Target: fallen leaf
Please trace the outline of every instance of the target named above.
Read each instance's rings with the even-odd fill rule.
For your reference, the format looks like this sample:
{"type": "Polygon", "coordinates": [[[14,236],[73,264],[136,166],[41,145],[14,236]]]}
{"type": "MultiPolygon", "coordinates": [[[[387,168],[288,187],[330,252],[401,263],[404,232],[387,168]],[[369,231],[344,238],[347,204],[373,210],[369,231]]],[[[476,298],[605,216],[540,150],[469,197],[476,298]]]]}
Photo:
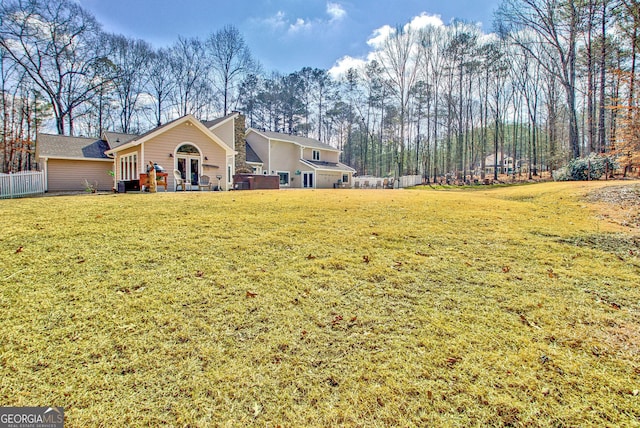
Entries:
{"type": "Polygon", "coordinates": [[[332,324],[334,325],[338,323],[343,320],[343,317],[340,315],[338,315],[333,319],[332,324]]]}
{"type": "Polygon", "coordinates": [[[553,271],[551,268],[547,270],[547,275],[548,273],[549,278],[558,278],[558,274],[553,271]]]}
{"type": "Polygon", "coordinates": [[[457,363],[461,360],[459,357],[448,357],[446,361],[447,365],[451,367],[457,363]]]}
{"type": "Polygon", "coordinates": [[[370,259],[368,255],[364,255],[363,258],[363,262],[365,263],[369,263],[370,261],[370,259]]]}
{"type": "Polygon", "coordinates": [[[196,276],[197,277],[201,277],[199,278],[203,277],[204,273],[203,271],[197,271],[196,276]]]}
{"type": "Polygon", "coordinates": [[[425,253],[420,251],[416,251],[415,254],[419,256],[427,257],[429,255],[425,253]]]}
{"type": "Polygon", "coordinates": [[[510,267],[508,266],[503,266],[502,269],[503,273],[507,273],[510,272],[510,267]]]}
{"type": "Polygon", "coordinates": [[[350,320],[350,322],[355,322],[357,320],[357,316],[353,316],[350,320]]]}
{"type": "Polygon", "coordinates": [[[306,256],[307,261],[308,260],[312,260],[317,258],[317,257],[311,254],[310,254],[306,256]]]}
{"type": "Polygon", "coordinates": [[[16,254],[19,253],[23,252],[23,246],[20,246],[15,252],[16,254]]]}
{"type": "Polygon", "coordinates": [[[258,294],[250,291],[246,291],[246,298],[255,298],[257,295],[258,294]]]}
{"type": "Polygon", "coordinates": [[[87,260],[83,259],[81,259],[76,262],[79,264],[81,264],[85,262],[87,260]]]}

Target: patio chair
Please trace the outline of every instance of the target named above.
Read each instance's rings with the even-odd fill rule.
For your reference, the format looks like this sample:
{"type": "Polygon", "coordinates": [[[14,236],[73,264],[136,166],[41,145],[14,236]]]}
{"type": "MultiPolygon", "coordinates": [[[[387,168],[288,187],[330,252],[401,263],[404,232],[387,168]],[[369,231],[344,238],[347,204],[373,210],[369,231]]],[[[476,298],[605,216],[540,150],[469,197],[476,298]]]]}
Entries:
{"type": "Polygon", "coordinates": [[[175,169],[173,171],[175,182],[176,191],[177,191],[179,186],[183,187],[182,188],[182,192],[186,190],[186,186],[189,182],[183,178],[179,170],[175,169]]]}
{"type": "Polygon", "coordinates": [[[202,175],[199,177],[198,188],[199,190],[206,189],[210,191],[212,190],[212,184],[208,175],[202,175]]]}

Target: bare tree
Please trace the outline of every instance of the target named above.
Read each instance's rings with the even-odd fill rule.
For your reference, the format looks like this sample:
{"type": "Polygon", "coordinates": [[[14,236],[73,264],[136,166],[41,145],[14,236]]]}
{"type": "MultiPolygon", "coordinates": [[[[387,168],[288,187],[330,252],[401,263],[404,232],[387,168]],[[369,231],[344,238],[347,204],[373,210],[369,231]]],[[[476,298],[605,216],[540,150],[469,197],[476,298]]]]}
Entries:
{"type": "Polygon", "coordinates": [[[510,36],[512,40],[524,49],[528,50],[533,58],[539,62],[542,67],[555,76],[565,89],[566,103],[569,119],[569,143],[571,155],[575,158],[580,156],[580,145],[576,101],[576,65],[577,43],[582,22],[580,5],[572,0],[504,0],[497,13],[497,21],[502,31],[510,36]],[[533,48],[541,45],[547,48],[543,50],[533,48]],[[531,36],[528,32],[533,32],[535,37],[531,36]]]}
{"type": "Polygon", "coordinates": [[[58,133],[63,135],[66,131],[73,135],[73,110],[95,94],[95,89],[102,83],[95,79],[99,63],[105,59],[96,41],[102,31],[96,19],[72,0],[8,0],[2,2],[0,8],[0,44],[14,61],[20,66],[47,97],[52,105],[58,133]]]}
{"type": "Polygon", "coordinates": [[[161,126],[163,122],[169,120],[167,110],[170,96],[175,87],[175,80],[172,71],[170,61],[170,53],[165,49],[160,49],[152,53],[150,60],[147,85],[148,91],[153,100],[153,123],[157,126],[161,126]]]}
{"type": "Polygon", "coordinates": [[[410,98],[410,93],[417,81],[421,51],[416,48],[417,32],[410,27],[397,27],[393,33],[384,40],[382,48],[377,53],[377,59],[381,65],[385,76],[391,90],[398,103],[399,111],[399,121],[400,131],[397,146],[397,169],[396,174],[402,174],[404,170],[404,162],[406,142],[406,122],[410,98]]]}
{"type": "Polygon", "coordinates": [[[207,83],[205,78],[208,67],[205,50],[202,42],[196,38],[188,38],[179,37],[178,41],[170,48],[169,55],[169,61],[173,75],[175,79],[175,85],[172,94],[177,112],[181,116],[188,114],[199,114],[203,108],[202,93],[208,92],[207,83]]]}
{"type": "Polygon", "coordinates": [[[234,103],[237,97],[236,88],[245,76],[258,71],[259,67],[257,63],[253,58],[248,47],[238,29],[233,26],[225,26],[224,28],[212,34],[207,40],[206,45],[211,61],[214,86],[218,88],[223,98],[222,110],[224,116],[228,113],[230,105],[234,103]]]}
{"type": "Polygon", "coordinates": [[[138,132],[139,129],[132,130],[133,117],[140,113],[141,107],[139,101],[141,96],[145,91],[145,87],[149,78],[146,72],[150,64],[152,53],[152,48],[148,43],[142,40],[134,40],[118,35],[111,35],[109,39],[116,74],[113,87],[118,105],[120,122],[120,129],[123,133],[138,132]]]}

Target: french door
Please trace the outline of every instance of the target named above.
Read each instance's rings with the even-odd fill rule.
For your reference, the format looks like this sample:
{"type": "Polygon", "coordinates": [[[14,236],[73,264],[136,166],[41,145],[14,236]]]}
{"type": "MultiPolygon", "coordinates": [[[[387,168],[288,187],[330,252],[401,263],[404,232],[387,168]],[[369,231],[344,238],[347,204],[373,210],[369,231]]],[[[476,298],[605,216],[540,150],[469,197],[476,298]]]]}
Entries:
{"type": "Polygon", "coordinates": [[[314,173],[312,172],[303,172],[303,187],[306,188],[313,188],[314,186],[314,173]]]}
{"type": "Polygon", "coordinates": [[[177,168],[180,172],[182,178],[188,180],[193,186],[198,184],[200,169],[200,157],[179,155],[177,157],[177,168]]]}

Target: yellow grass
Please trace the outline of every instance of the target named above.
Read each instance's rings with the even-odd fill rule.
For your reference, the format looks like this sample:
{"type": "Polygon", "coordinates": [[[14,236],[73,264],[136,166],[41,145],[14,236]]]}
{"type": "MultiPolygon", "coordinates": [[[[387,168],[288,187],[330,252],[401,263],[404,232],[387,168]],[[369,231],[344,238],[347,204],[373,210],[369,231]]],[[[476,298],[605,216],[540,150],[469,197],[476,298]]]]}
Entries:
{"type": "Polygon", "coordinates": [[[67,427],[106,426],[285,426],[639,426],[640,420],[640,267],[637,231],[614,224],[602,216],[606,206],[589,203],[583,197],[595,189],[620,183],[550,183],[479,191],[287,191],[64,196],[0,201],[0,406],[64,406],[67,427]]]}

